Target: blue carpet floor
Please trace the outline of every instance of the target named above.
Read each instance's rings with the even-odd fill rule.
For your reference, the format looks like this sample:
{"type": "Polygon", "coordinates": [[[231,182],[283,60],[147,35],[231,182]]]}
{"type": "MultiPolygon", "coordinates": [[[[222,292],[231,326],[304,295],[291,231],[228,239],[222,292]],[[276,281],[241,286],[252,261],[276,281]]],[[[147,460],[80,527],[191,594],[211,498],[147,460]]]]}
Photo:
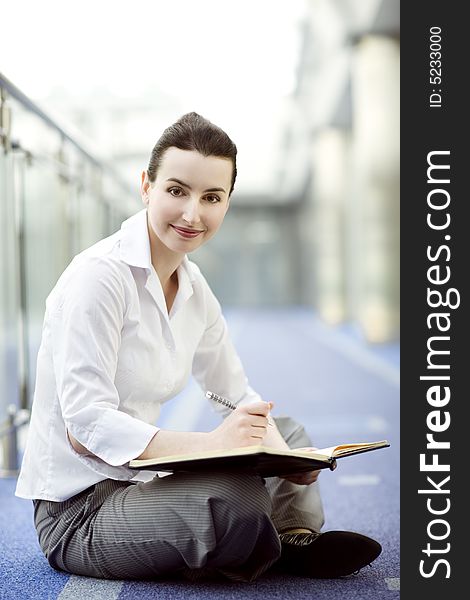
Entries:
{"type": "MultiPolygon", "coordinates": [[[[264,311],[251,310],[227,312],[227,318],[235,344],[241,356],[251,384],[264,398],[275,402],[274,415],[289,414],[304,424],[315,445],[322,447],[348,442],[389,439],[391,448],[340,460],[335,472],[323,471],[320,480],[326,515],[325,530],[340,529],[354,530],[372,536],[382,544],[383,552],[375,562],[357,575],[339,580],[315,580],[287,577],[268,572],[253,584],[214,583],[192,583],[168,580],[153,582],[108,581],[72,576],[52,570],[38,548],[32,521],[32,503],[14,497],[15,479],[0,479],[0,600],[18,600],[69,599],[99,600],[156,599],[161,600],[213,598],[219,600],[268,598],[333,600],[342,599],[397,599],[399,595],[399,351],[397,343],[371,348],[350,328],[331,328],[318,321],[310,311],[299,309],[264,311]]],[[[209,430],[219,422],[218,417],[209,411],[202,392],[192,382],[180,396],[164,408],[159,423],[163,427],[173,427],[177,414],[186,416],[185,429],[209,430]]]]}

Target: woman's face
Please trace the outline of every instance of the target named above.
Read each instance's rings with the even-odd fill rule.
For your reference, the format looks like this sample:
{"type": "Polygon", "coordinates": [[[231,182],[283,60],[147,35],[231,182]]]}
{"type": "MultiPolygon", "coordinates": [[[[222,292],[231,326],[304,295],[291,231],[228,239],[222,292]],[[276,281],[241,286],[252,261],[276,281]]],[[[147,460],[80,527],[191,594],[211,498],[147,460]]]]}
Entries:
{"type": "Polygon", "coordinates": [[[164,153],[155,182],[150,183],[146,171],[142,175],[142,186],[141,190],[143,202],[148,208],[148,219],[150,238],[152,242],[159,240],[169,249],[177,253],[187,253],[195,250],[212,237],[221,225],[229,205],[229,193],[233,168],[231,160],[213,156],[204,156],[196,151],[186,151],[171,146],[164,153]]]}

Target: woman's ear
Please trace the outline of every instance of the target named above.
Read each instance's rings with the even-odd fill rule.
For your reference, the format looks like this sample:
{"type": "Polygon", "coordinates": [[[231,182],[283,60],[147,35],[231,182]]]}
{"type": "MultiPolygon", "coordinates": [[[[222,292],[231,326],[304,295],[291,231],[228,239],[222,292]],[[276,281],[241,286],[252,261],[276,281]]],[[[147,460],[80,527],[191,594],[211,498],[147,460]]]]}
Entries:
{"type": "Polygon", "coordinates": [[[141,197],[143,202],[145,206],[148,206],[149,202],[149,194],[150,182],[149,180],[147,171],[142,171],[141,178],[141,197]]]}

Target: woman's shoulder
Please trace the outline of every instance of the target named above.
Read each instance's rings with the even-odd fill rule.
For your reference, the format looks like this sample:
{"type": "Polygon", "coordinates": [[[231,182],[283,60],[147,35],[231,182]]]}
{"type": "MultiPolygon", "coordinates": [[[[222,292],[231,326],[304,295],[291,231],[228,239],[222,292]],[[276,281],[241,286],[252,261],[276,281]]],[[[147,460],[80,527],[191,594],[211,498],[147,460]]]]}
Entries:
{"type": "Polygon", "coordinates": [[[126,289],[131,282],[132,276],[129,272],[129,266],[123,263],[119,258],[119,254],[113,250],[115,245],[110,238],[106,238],[77,254],[71,261],[62,273],[48,298],[48,305],[57,303],[62,304],[66,297],[72,297],[84,299],[88,296],[92,298],[101,296],[100,292],[111,292],[114,297],[126,296],[126,289]]]}
{"type": "Polygon", "coordinates": [[[69,271],[69,277],[79,278],[86,277],[90,283],[94,281],[121,280],[126,279],[130,268],[120,260],[118,253],[114,252],[114,247],[105,248],[109,245],[108,238],[83,251],[75,256],[65,271],[69,271]]]}

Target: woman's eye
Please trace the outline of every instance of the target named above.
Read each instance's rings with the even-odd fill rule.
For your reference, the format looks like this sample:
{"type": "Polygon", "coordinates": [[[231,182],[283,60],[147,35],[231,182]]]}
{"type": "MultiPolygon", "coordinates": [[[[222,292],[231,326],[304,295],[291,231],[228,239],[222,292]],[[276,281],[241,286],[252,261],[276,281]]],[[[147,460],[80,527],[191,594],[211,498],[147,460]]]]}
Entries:
{"type": "Polygon", "coordinates": [[[183,194],[183,190],[181,188],[175,187],[173,187],[169,189],[168,192],[175,197],[178,197],[182,195],[183,194]]]}
{"type": "Polygon", "coordinates": [[[215,203],[220,202],[220,200],[219,196],[215,195],[208,195],[210,196],[206,196],[206,200],[207,200],[211,203],[215,203]]]}

